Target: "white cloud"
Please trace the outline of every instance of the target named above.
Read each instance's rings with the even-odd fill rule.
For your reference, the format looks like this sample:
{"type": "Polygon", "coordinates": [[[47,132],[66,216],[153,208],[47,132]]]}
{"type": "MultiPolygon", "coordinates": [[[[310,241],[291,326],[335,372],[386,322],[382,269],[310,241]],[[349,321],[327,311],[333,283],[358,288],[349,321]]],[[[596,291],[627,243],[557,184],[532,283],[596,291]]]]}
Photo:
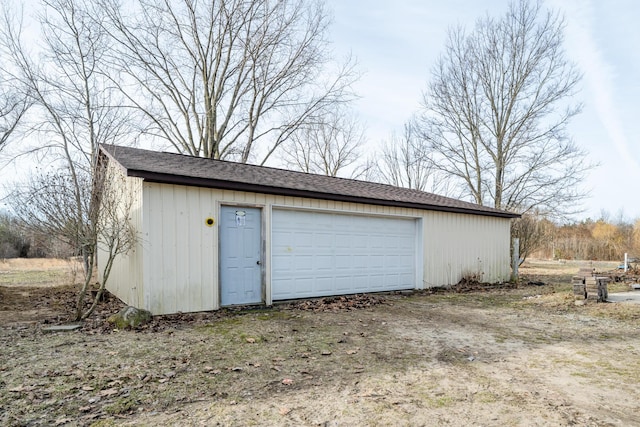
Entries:
{"type": "Polygon", "coordinates": [[[556,0],[556,3],[561,3],[566,12],[567,21],[566,36],[570,55],[578,64],[584,75],[586,89],[590,99],[588,100],[597,113],[597,117],[605,129],[608,139],[618,152],[619,156],[628,167],[640,169],[640,164],[631,151],[629,142],[621,119],[622,113],[619,109],[619,102],[616,102],[616,75],[617,71],[615,65],[608,63],[602,50],[594,36],[594,24],[595,14],[593,4],[587,1],[560,1],[556,0]]]}

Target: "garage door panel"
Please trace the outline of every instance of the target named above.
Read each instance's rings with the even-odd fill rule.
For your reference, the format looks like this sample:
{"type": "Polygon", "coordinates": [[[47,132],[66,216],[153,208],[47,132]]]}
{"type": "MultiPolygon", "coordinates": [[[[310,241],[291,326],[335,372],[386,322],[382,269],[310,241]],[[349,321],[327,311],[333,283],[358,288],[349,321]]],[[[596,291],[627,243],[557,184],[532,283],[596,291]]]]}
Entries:
{"type": "Polygon", "coordinates": [[[274,300],[415,288],[416,236],[416,220],[403,218],[373,217],[361,215],[350,215],[335,213],[282,210],[274,209],[272,217],[272,296],[274,300]]]}
{"type": "MultiPolygon", "coordinates": [[[[319,295],[329,295],[332,289],[334,278],[330,276],[321,277],[323,276],[312,279],[307,279],[315,285],[315,289],[311,286],[310,291],[311,295],[316,293],[319,295]]],[[[299,292],[300,297],[305,297],[309,296],[309,293],[304,294],[299,292]]]]}
{"type": "Polygon", "coordinates": [[[299,272],[309,272],[314,270],[314,257],[311,255],[304,255],[295,257],[296,263],[294,269],[299,272]]]}

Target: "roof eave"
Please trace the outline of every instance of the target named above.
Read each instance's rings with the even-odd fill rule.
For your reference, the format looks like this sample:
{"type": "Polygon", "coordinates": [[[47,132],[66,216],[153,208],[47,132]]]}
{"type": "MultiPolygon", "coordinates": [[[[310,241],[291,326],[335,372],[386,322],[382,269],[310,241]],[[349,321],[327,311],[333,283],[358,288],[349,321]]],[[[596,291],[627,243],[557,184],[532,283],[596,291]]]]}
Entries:
{"type": "Polygon", "coordinates": [[[167,184],[172,184],[237,191],[242,191],[294,197],[303,197],[344,202],[361,203],[394,207],[400,207],[436,211],[454,213],[488,216],[506,218],[517,218],[521,215],[504,211],[490,211],[469,209],[457,207],[434,205],[363,197],[322,192],[270,186],[260,184],[177,175],[141,170],[127,169],[127,176],[142,178],[146,181],[167,184]]]}

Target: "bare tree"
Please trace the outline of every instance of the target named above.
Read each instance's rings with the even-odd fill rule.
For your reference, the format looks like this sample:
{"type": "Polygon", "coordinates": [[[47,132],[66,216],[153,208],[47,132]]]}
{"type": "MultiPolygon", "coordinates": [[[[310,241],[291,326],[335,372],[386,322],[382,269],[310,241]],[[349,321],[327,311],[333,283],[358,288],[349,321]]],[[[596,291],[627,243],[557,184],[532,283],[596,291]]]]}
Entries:
{"type": "Polygon", "coordinates": [[[495,19],[488,16],[477,21],[475,28],[469,34],[461,27],[450,31],[445,51],[434,68],[432,80],[424,97],[421,130],[434,154],[434,166],[454,178],[465,194],[477,203],[520,212],[527,212],[532,209],[559,214],[575,211],[575,204],[584,196],[577,187],[590,166],[585,161],[585,153],[567,135],[566,128],[570,119],[580,111],[580,106],[569,105],[581,76],[566,58],[563,49],[563,19],[555,12],[542,10],[540,3],[532,3],[527,0],[516,0],[501,19],[495,19]]]}
{"type": "Polygon", "coordinates": [[[39,174],[25,187],[17,189],[12,196],[13,207],[27,227],[43,230],[74,245],[84,261],[85,282],[78,296],[77,318],[83,318],[84,297],[94,272],[97,237],[99,233],[101,187],[98,154],[98,144],[129,141],[131,113],[117,107],[122,103],[106,74],[107,66],[104,55],[108,50],[110,40],[96,21],[98,15],[89,0],[43,0],[39,17],[41,50],[34,53],[28,49],[23,41],[20,26],[7,17],[0,31],[0,40],[15,70],[14,79],[27,88],[33,107],[27,121],[31,138],[38,144],[21,148],[23,153],[28,152],[39,156],[46,171],[39,174]]]}
{"type": "MultiPolygon", "coordinates": [[[[321,118],[322,122],[312,125],[308,125],[292,134],[288,141],[284,142],[283,159],[288,168],[305,172],[333,176],[339,176],[360,161],[361,149],[365,141],[364,128],[356,117],[341,109],[339,109],[321,118]]],[[[363,164],[352,169],[349,176],[353,178],[361,176],[367,167],[363,164]]]]}
{"type": "Polygon", "coordinates": [[[329,71],[330,61],[325,36],[328,19],[322,1],[290,0],[224,0],[220,1],[166,0],[137,0],[128,2],[123,9],[111,1],[103,0],[102,5],[106,28],[117,43],[112,58],[124,79],[117,81],[132,107],[142,112],[147,119],[146,133],[169,144],[180,152],[208,158],[229,158],[244,162],[260,157],[262,164],[294,132],[310,123],[317,123],[330,107],[350,99],[349,88],[355,76],[350,60],[335,72],[329,71]]]}
{"type": "Polygon", "coordinates": [[[14,83],[11,78],[3,77],[0,69],[0,152],[3,150],[23,119],[30,106],[30,101],[28,96],[15,88],[14,83]]]}
{"type": "MultiPolygon", "coordinates": [[[[15,78],[11,62],[8,58],[10,54],[0,42],[0,152],[6,147],[10,138],[15,132],[31,105],[31,101],[28,93],[19,80],[15,78]]],[[[12,22],[15,25],[21,26],[21,22],[15,19],[14,12],[7,7],[1,10],[2,14],[1,21],[4,24],[12,22]]]]}
{"type": "Polygon", "coordinates": [[[435,191],[444,189],[443,182],[436,177],[436,172],[432,157],[424,140],[418,137],[414,121],[412,120],[404,125],[403,132],[400,136],[393,134],[390,139],[384,142],[376,169],[380,180],[391,185],[424,191],[435,191]]]}
{"type": "Polygon", "coordinates": [[[531,255],[545,246],[553,237],[555,227],[552,222],[535,212],[531,212],[522,215],[521,217],[513,220],[511,226],[511,235],[519,239],[519,255],[521,264],[531,255]]]}
{"type": "Polygon", "coordinates": [[[123,190],[125,187],[122,181],[108,174],[105,166],[101,164],[90,174],[83,171],[59,170],[34,176],[28,184],[10,194],[13,209],[23,228],[32,232],[51,236],[81,252],[85,266],[84,280],[78,293],[76,303],[75,320],[84,320],[93,313],[103,293],[114,261],[116,257],[129,251],[135,242],[136,235],[129,218],[133,201],[123,190]],[[96,254],[99,244],[106,255],[102,269],[102,281],[99,285],[94,300],[86,308],[85,299],[94,279],[97,266],[96,254]],[[82,206],[78,208],[78,199],[82,206]]]}

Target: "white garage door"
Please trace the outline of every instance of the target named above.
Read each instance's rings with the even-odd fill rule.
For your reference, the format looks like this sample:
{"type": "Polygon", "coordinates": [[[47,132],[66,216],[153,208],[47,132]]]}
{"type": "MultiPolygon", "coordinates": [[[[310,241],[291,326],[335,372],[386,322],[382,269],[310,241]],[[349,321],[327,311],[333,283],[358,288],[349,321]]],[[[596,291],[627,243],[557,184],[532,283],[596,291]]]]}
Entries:
{"type": "Polygon", "coordinates": [[[278,300],[358,293],[411,289],[415,288],[416,252],[416,219],[376,217],[319,212],[284,210],[274,210],[272,217],[272,300],[278,300]]]}

